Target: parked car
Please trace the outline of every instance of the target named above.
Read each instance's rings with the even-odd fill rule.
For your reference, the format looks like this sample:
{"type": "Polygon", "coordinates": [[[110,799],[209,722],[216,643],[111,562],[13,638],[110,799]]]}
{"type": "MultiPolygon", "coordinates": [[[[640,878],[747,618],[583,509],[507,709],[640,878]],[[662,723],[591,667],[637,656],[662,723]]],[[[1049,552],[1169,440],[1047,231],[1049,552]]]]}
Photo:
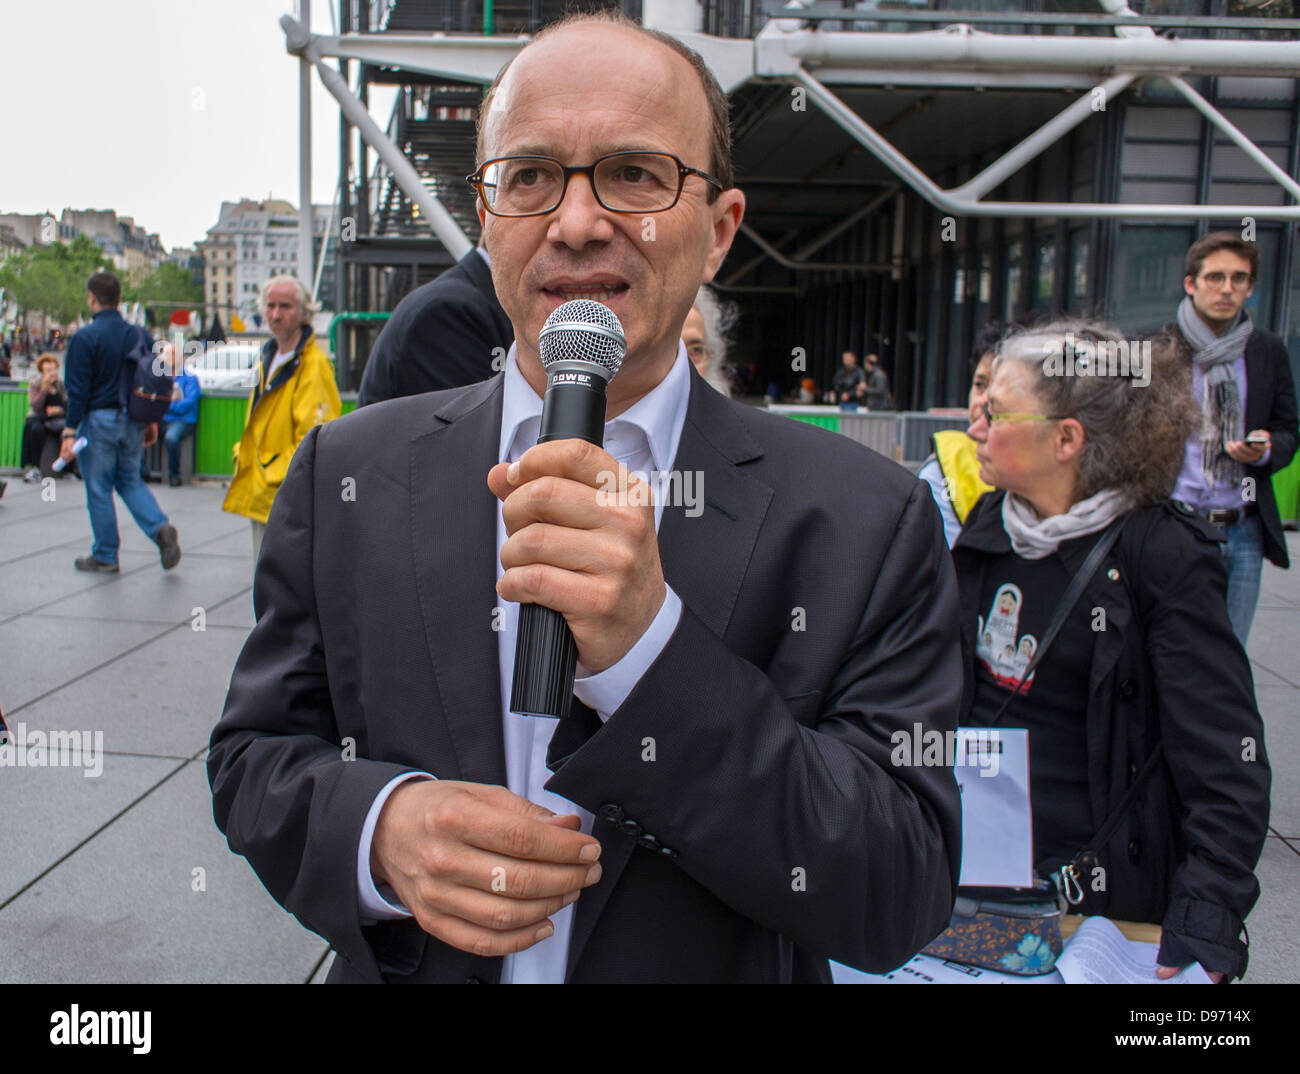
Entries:
{"type": "Polygon", "coordinates": [[[189,371],[197,376],[201,390],[249,390],[255,385],[257,377],[256,369],[261,349],[257,343],[249,341],[212,346],[187,364],[189,371]]]}

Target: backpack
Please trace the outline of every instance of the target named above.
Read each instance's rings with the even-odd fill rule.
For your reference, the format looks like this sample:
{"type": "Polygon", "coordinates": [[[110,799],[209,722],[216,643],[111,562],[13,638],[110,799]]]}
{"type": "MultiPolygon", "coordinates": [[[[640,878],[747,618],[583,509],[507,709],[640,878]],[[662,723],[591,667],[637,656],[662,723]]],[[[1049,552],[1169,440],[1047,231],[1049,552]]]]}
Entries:
{"type": "Polygon", "coordinates": [[[119,387],[119,405],[126,411],[128,419],[146,424],[160,421],[172,404],[174,379],[172,375],[162,375],[155,367],[155,356],[148,344],[147,334],[137,326],[129,325],[119,387]]]}

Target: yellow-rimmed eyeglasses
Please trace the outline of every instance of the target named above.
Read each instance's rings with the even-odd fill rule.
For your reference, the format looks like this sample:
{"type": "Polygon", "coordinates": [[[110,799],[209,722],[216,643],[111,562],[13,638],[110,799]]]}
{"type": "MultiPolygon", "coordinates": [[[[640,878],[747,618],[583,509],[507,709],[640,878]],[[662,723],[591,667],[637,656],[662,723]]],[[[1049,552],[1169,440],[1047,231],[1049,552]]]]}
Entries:
{"type": "Polygon", "coordinates": [[[1007,412],[993,412],[987,399],[982,405],[981,412],[990,425],[1001,422],[1014,422],[1052,420],[1061,420],[1069,415],[1050,415],[1029,413],[1007,412]]]}
{"type": "Polygon", "coordinates": [[[630,151],[606,154],[588,166],[567,166],[553,158],[541,156],[510,156],[487,161],[465,180],[478,192],[487,211],[495,216],[512,217],[544,215],[555,210],[562,201],[572,174],[585,174],[591,183],[596,200],[606,210],[618,213],[657,213],[675,207],[687,177],[695,174],[722,191],[722,182],[702,171],[685,165],[671,153],[630,151]]]}

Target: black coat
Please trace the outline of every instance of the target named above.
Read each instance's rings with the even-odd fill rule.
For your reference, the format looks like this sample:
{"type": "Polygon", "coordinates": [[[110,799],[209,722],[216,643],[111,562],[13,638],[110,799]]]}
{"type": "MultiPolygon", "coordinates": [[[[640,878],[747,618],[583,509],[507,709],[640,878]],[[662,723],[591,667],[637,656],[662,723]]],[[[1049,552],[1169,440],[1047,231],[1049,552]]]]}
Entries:
{"type": "MultiPolygon", "coordinates": [[[[844,437],[741,405],[714,391],[694,371],[675,469],[702,474],[703,514],[665,505],[658,540],[665,579],[683,601],[682,619],[662,652],[611,719],[566,758],[545,787],[592,812],[604,873],[576,902],[567,969],[571,983],[830,980],[827,957],[874,972],[897,967],[947,926],[960,858],[960,804],[951,768],[893,765],[895,731],[954,728],[962,678],[955,579],[930,491],[899,466],[844,437]],[[654,763],[642,759],[647,736],[658,744],[654,763]]],[[[426,935],[414,920],[360,925],[356,875],[360,832],[376,793],[400,773],[423,770],[440,778],[506,785],[497,633],[493,629],[497,503],[484,479],[498,459],[503,377],[470,388],[379,404],[313,429],[299,446],[270,516],[253,592],[258,620],[238,660],[208,760],[217,823],[276,899],[339,952],[330,981],[456,982],[498,980],[501,959],[474,957],[426,935]],[[338,494],[343,478],[354,478],[355,503],[338,494]],[[341,758],[343,739],[355,740],[356,760],[341,758]]]]}
{"type": "Polygon", "coordinates": [[[495,295],[490,269],[476,248],[431,282],[421,286],[403,298],[377,338],[364,371],[358,399],[358,407],[389,399],[464,386],[488,379],[503,368],[505,355],[513,341],[513,327],[495,295]]]}
{"type": "MultiPolygon", "coordinates": [[[[1104,630],[1095,630],[1092,652],[1079,655],[1091,665],[1087,717],[1087,768],[1092,829],[1099,830],[1158,741],[1164,741],[1164,760],[1099,856],[1105,890],[1094,890],[1093,876],[1082,877],[1086,897],[1080,912],[1163,924],[1161,964],[1183,964],[1195,958],[1207,969],[1240,975],[1246,967],[1246,949],[1238,937],[1260,891],[1253,873],[1268,829],[1270,774],[1248,660],[1226,617],[1226,579],[1215,528],[1167,502],[1130,512],[1117,543],[1092,577],[1072,613],[1096,621],[1095,608],[1105,609],[1104,630]]],[[[1005,492],[995,491],[979,499],[953,549],[962,603],[963,646],[968,670],[973,669],[976,626],[985,574],[1013,552],[1000,515],[1005,492]]],[[[1069,542],[1061,554],[1071,574],[1080,567],[1092,543],[1069,542]]],[[[969,716],[973,700],[973,675],[968,673],[962,713],[969,716]]],[[[1015,727],[1016,700],[1001,723],[1015,727]]]]}

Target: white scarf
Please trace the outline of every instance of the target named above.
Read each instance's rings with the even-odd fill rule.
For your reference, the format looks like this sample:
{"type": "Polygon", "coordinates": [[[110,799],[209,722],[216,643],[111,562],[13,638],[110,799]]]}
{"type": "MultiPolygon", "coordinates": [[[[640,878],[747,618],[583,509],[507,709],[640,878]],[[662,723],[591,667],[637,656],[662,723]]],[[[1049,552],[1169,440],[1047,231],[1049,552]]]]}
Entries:
{"type": "Polygon", "coordinates": [[[1013,551],[1024,559],[1037,560],[1054,554],[1062,541],[1100,531],[1131,507],[1130,499],[1118,490],[1105,490],[1072,505],[1068,512],[1041,519],[1029,503],[1014,493],[1008,492],[1004,498],[1002,512],[1003,526],[1011,540],[1013,551]]]}

